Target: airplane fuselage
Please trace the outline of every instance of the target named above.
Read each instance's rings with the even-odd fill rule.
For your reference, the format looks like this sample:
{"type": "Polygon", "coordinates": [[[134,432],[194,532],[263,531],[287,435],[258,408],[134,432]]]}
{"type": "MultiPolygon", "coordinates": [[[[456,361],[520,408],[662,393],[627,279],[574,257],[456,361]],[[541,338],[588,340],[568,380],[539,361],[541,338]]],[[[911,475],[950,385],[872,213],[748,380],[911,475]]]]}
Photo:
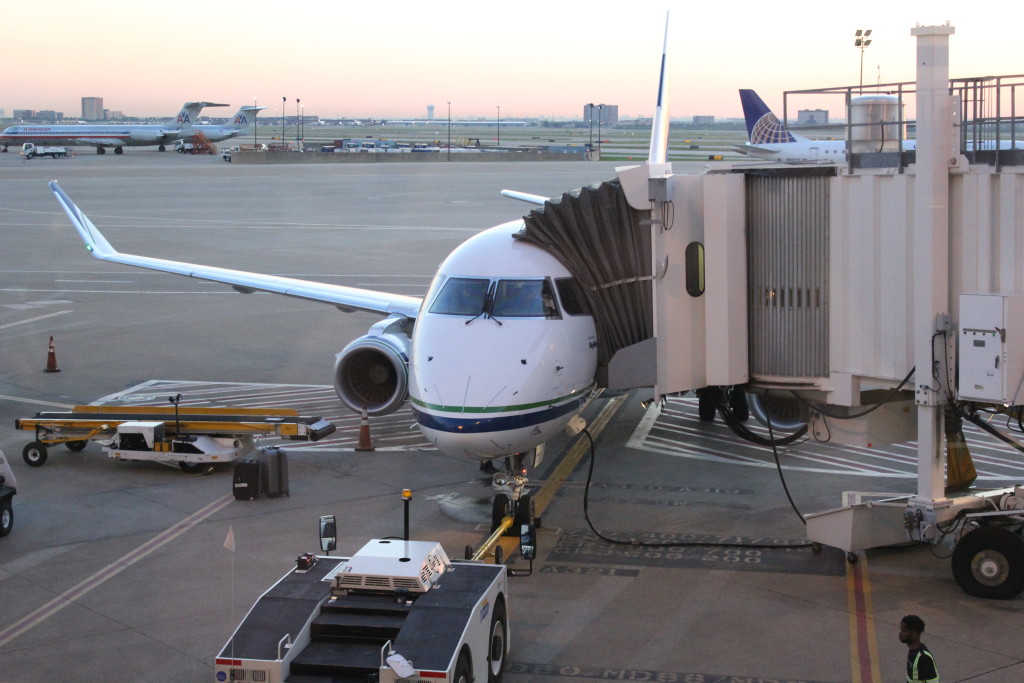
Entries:
{"type": "Polygon", "coordinates": [[[175,139],[181,131],[161,125],[143,125],[131,126],[109,125],[79,125],[61,126],[19,125],[7,128],[0,135],[0,145],[19,145],[29,142],[38,145],[53,145],[76,146],[81,145],[110,147],[158,145],[175,139]]]}

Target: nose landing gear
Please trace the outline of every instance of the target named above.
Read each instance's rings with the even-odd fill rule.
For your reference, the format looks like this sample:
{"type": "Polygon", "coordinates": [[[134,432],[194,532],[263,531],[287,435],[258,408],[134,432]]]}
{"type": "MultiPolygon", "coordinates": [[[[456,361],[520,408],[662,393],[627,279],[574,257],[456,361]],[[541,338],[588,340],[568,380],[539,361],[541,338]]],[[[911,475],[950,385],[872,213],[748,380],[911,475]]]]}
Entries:
{"type": "Polygon", "coordinates": [[[523,462],[525,454],[517,454],[504,460],[504,468],[493,475],[492,484],[497,492],[492,502],[491,530],[493,534],[507,517],[511,517],[513,522],[506,534],[518,537],[523,525],[540,526],[535,517],[535,508],[532,496],[527,487],[529,482],[523,462]]]}

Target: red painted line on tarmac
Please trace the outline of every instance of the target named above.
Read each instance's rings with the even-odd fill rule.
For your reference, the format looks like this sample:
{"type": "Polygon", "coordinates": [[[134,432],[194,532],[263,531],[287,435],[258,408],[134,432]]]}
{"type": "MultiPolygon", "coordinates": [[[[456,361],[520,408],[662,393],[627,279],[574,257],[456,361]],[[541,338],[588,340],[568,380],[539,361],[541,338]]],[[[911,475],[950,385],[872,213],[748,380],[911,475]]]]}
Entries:
{"type": "Polygon", "coordinates": [[[874,625],[870,583],[868,575],[866,558],[861,553],[856,564],[847,563],[847,585],[848,597],[852,682],[857,683],[880,683],[881,679],[874,625]]]}
{"type": "Polygon", "coordinates": [[[52,599],[48,602],[0,632],[0,648],[64,608],[73,603],[93,589],[104,583],[159,548],[168,543],[225,507],[233,500],[232,494],[226,494],[156,536],[52,599]]]}

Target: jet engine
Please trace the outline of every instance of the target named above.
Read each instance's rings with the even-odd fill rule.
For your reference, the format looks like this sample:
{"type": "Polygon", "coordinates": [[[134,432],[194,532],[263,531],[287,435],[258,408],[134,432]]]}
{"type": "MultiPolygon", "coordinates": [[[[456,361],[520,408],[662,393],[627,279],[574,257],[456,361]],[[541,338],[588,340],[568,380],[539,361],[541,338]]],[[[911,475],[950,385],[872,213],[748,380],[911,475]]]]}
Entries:
{"type": "Polygon", "coordinates": [[[408,396],[408,368],[411,344],[411,339],[406,329],[410,321],[403,317],[392,317],[374,325],[368,334],[351,342],[337,355],[333,373],[334,387],[341,401],[353,411],[359,413],[365,408],[368,415],[383,415],[391,413],[398,409],[408,396]]]}

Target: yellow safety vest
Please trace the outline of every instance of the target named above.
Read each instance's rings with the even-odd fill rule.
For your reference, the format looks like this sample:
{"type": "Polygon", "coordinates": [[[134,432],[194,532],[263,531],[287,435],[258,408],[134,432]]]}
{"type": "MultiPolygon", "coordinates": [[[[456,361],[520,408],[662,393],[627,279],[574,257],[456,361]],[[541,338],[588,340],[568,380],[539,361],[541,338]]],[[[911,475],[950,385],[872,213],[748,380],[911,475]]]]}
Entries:
{"type": "Polygon", "coordinates": [[[934,658],[928,650],[920,650],[917,654],[913,662],[911,675],[907,675],[907,683],[918,683],[923,680],[927,683],[939,683],[940,680],[935,663],[934,658]],[[922,654],[927,654],[932,661],[932,664],[936,674],[934,678],[929,679],[920,679],[918,676],[918,664],[922,654]]]}

